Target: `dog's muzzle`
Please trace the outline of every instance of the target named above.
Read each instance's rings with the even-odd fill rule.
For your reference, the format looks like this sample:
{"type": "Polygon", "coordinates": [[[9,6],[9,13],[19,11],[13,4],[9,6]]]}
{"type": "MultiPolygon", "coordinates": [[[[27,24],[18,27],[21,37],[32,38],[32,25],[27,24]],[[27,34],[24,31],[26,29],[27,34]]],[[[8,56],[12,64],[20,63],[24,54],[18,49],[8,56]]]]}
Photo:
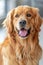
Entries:
{"type": "Polygon", "coordinates": [[[26,20],[21,20],[19,23],[20,29],[18,31],[18,28],[16,29],[18,32],[18,35],[24,38],[25,37],[27,37],[30,33],[31,28],[27,29],[25,28],[26,26],[26,20]]]}

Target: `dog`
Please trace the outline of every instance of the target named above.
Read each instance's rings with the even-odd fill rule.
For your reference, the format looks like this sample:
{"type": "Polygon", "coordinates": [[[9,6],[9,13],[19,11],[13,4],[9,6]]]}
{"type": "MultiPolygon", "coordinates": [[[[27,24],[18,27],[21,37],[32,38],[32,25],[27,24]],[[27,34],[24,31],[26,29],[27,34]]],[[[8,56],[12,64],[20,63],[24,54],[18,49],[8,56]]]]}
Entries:
{"type": "Polygon", "coordinates": [[[41,59],[42,53],[42,49],[39,44],[39,40],[38,35],[39,37],[40,28],[42,24],[42,19],[39,13],[39,9],[34,7],[26,6],[19,6],[15,8],[10,11],[7,16],[3,23],[4,27],[5,27],[7,32],[7,36],[3,43],[0,45],[0,65],[39,65],[39,60],[41,59]]]}

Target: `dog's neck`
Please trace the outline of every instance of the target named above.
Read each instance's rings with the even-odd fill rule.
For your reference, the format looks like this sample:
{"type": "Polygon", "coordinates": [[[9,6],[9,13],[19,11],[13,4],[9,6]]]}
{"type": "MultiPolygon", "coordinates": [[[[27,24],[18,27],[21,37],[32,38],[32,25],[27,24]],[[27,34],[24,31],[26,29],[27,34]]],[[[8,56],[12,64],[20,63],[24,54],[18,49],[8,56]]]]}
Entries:
{"type": "Polygon", "coordinates": [[[26,37],[28,38],[23,39],[19,37],[18,36],[17,34],[14,38],[14,35],[10,36],[11,40],[10,38],[11,44],[12,45],[13,43],[13,47],[17,45],[15,44],[19,44],[23,46],[28,45],[32,48],[30,49],[34,49],[35,47],[39,42],[38,38],[38,34],[36,32],[33,38],[31,37],[33,36],[26,37]]]}
{"type": "MultiPolygon", "coordinates": [[[[35,48],[36,48],[37,44],[40,42],[38,41],[38,34],[36,34],[34,35],[34,38],[26,38],[26,39],[22,39],[20,38],[16,35],[15,39],[14,39],[14,36],[13,37],[10,37],[11,39],[10,40],[11,42],[10,42],[11,43],[11,46],[9,46],[12,47],[15,53],[17,58],[23,60],[23,56],[26,56],[27,59],[27,54],[30,54],[31,55],[31,52],[33,54],[35,52],[34,50],[35,50],[35,48]],[[26,53],[26,55],[23,54],[26,53]],[[21,52],[20,51],[21,51],[21,52]]],[[[30,57],[31,58],[31,56],[30,57]]],[[[25,57],[24,58],[25,58],[25,57]]]]}
{"type": "Polygon", "coordinates": [[[26,44],[30,44],[31,39],[27,38],[24,39],[19,37],[20,38],[17,37],[16,39],[18,43],[22,45],[23,46],[26,44]]]}

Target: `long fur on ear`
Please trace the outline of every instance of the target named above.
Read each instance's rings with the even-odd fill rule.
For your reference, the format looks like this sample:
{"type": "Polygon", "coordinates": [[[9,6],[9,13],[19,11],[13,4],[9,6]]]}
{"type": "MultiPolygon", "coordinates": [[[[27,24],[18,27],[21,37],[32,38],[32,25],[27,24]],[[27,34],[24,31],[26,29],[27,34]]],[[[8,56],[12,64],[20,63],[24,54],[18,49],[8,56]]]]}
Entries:
{"type": "Polygon", "coordinates": [[[13,21],[14,9],[12,9],[8,14],[6,18],[3,23],[4,27],[6,27],[8,32],[10,32],[10,34],[13,30],[13,21]]]}
{"type": "Polygon", "coordinates": [[[40,27],[42,23],[43,20],[42,19],[40,15],[39,14],[39,9],[37,8],[32,7],[32,11],[34,15],[35,21],[34,19],[35,23],[34,26],[38,32],[39,30],[40,32],[40,27]]]}
{"type": "Polygon", "coordinates": [[[40,31],[40,28],[42,23],[42,19],[38,12],[37,13],[35,19],[35,27],[37,31],[40,31]]]}

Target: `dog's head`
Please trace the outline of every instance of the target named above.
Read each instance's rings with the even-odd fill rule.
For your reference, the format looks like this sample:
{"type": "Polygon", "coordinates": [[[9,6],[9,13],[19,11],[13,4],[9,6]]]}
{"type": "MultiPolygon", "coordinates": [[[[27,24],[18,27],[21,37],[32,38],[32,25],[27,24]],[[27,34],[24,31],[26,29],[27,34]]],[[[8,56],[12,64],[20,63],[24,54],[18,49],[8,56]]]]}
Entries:
{"type": "Polygon", "coordinates": [[[40,27],[42,23],[42,19],[39,14],[39,9],[37,8],[35,8],[27,6],[17,6],[19,7],[15,8],[9,12],[7,17],[4,22],[5,26],[7,27],[8,33],[13,34],[11,33],[15,34],[15,32],[17,36],[18,34],[18,37],[25,38],[29,37],[31,34],[33,37],[34,33],[35,33],[40,31],[40,27]]]}

